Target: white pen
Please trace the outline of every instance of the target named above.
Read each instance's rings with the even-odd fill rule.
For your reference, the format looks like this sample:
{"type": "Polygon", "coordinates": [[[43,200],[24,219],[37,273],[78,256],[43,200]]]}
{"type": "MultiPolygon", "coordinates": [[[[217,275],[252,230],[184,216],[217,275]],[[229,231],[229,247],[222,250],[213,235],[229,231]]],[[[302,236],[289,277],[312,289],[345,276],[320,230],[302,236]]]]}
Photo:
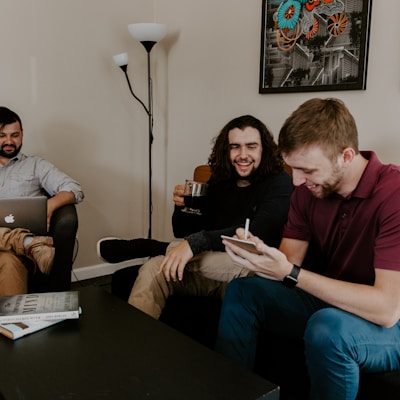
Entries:
{"type": "Polygon", "coordinates": [[[249,229],[250,219],[248,218],[246,218],[245,225],[244,238],[246,241],[248,237],[249,229]]]}

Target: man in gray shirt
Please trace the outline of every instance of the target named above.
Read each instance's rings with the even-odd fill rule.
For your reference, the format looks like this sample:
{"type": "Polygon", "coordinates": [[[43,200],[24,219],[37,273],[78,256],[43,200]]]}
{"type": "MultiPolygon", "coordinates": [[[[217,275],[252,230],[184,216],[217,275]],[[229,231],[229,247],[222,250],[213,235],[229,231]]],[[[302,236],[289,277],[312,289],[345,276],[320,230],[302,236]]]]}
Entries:
{"type": "MultiPolygon", "coordinates": [[[[53,212],[64,205],[82,202],[84,196],[81,186],[78,182],[59,170],[51,163],[37,156],[26,156],[20,152],[22,146],[23,132],[21,119],[16,113],[5,107],[0,107],[0,198],[11,197],[39,196],[48,195],[47,216],[48,229],[53,212]]],[[[16,229],[0,228],[0,295],[12,295],[27,292],[27,284],[28,272],[20,256],[28,256],[41,271],[45,273],[50,272],[54,255],[54,249],[52,245],[52,238],[39,236],[35,237],[25,229],[16,229]]]]}

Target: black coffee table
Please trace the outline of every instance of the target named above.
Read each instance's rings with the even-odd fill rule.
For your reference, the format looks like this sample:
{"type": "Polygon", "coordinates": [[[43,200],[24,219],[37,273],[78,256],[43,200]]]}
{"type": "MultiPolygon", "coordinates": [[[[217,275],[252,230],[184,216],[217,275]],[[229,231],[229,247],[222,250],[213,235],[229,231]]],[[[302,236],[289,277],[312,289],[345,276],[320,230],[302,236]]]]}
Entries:
{"type": "Polygon", "coordinates": [[[69,320],[14,341],[0,336],[0,399],[13,400],[57,400],[124,399],[200,400],[225,399],[234,400],[279,399],[279,388],[258,376],[242,369],[223,357],[162,323],[151,318],[98,287],[87,287],[80,290],[80,301],[83,311],[79,320],[69,320]]]}

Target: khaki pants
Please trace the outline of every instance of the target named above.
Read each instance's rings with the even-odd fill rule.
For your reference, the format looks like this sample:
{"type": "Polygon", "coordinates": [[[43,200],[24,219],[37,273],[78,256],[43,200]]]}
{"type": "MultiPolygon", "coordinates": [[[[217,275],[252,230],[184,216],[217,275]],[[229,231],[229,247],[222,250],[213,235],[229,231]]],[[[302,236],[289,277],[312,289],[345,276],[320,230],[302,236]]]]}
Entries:
{"type": "MultiPolygon", "coordinates": [[[[166,281],[163,274],[158,273],[159,268],[165,256],[159,256],[152,258],[141,267],[137,278],[131,292],[128,303],[146,313],[154,318],[159,318],[169,296],[173,294],[182,295],[213,296],[223,297],[226,286],[232,279],[249,275],[250,271],[233,263],[227,253],[223,252],[216,252],[208,251],[195,256],[189,261],[184,271],[183,280],[175,282],[171,281],[166,281]]],[[[176,246],[180,241],[175,241],[170,244],[168,248],[176,246]]]]}
{"type": "Polygon", "coordinates": [[[27,293],[28,272],[25,266],[18,256],[24,255],[24,249],[23,242],[26,236],[32,235],[27,229],[12,229],[0,227],[0,296],[13,295],[27,293]]]}

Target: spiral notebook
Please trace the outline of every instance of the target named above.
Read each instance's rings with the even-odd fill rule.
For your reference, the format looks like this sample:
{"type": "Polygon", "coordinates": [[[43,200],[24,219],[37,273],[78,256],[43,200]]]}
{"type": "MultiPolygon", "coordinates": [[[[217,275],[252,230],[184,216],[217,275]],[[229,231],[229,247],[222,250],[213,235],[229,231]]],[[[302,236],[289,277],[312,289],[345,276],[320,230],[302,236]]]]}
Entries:
{"type": "Polygon", "coordinates": [[[0,227],[7,227],[12,229],[17,228],[24,228],[28,229],[33,233],[40,236],[47,235],[47,197],[43,196],[38,197],[30,197],[8,198],[0,198],[0,227]]]}

